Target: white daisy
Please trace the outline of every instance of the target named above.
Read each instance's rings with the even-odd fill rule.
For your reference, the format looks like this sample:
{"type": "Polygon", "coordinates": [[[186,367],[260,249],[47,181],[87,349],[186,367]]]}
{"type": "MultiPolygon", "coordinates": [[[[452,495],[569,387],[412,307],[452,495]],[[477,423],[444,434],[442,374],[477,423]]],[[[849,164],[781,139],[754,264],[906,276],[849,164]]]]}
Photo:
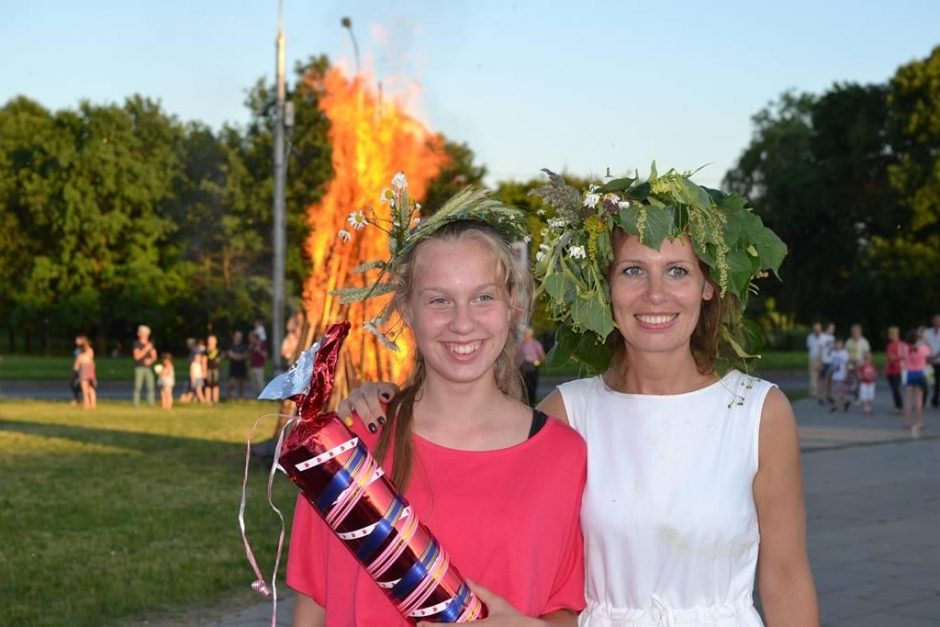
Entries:
{"type": "Polygon", "coordinates": [[[582,259],[586,258],[586,251],[584,246],[571,246],[568,250],[569,256],[573,259],[582,259]]]}
{"type": "Polygon", "coordinates": [[[338,238],[343,242],[348,242],[352,236],[350,232],[344,229],[340,229],[338,233],[338,238]]]}
{"type": "Polygon", "coordinates": [[[391,184],[393,189],[397,192],[401,192],[407,189],[408,184],[407,179],[403,171],[399,171],[392,179],[391,184]]]}
{"type": "Polygon", "coordinates": [[[369,223],[364,214],[362,210],[358,210],[351,213],[348,217],[347,221],[355,230],[359,230],[369,223]]]}

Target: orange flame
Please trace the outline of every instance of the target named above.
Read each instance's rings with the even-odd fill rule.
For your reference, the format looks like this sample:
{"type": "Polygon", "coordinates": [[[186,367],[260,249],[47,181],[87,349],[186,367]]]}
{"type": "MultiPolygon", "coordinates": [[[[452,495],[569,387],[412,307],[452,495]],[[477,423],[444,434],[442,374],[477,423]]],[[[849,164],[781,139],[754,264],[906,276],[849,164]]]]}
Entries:
{"type": "Polygon", "coordinates": [[[447,160],[441,137],[404,112],[397,103],[380,101],[361,76],[348,79],[339,69],[331,68],[323,80],[319,107],[332,123],[328,135],[331,146],[334,176],[321,203],[308,208],[308,218],[312,231],[306,243],[306,251],[312,260],[313,269],[304,284],[303,303],[307,322],[306,345],[322,335],[329,324],[346,319],[354,325],[345,343],[337,378],[337,394],[360,381],[403,381],[410,367],[412,347],[410,338],[398,338],[399,351],[395,353],[381,346],[373,336],[362,328],[362,324],[378,315],[390,296],[342,306],[329,292],[336,288],[366,286],[365,275],[351,272],[362,262],[388,257],[388,236],[377,228],[368,226],[357,232],[346,221],[351,212],[372,206],[381,218],[389,218],[389,206],[379,202],[382,191],[390,187],[391,178],[399,171],[407,173],[410,196],[421,200],[428,186],[447,160]],[[354,233],[351,242],[341,242],[337,234],[341,228],[354,233]]]}

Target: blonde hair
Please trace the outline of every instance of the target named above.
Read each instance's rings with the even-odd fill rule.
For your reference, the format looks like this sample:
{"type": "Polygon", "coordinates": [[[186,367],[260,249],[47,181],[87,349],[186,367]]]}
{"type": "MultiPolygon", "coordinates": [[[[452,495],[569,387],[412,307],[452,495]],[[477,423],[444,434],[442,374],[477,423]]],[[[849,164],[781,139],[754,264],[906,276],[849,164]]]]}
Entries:
{"type": "MultiPolygon", "coordinates": [[[[507,396],[525,402],[524,389],[518,369],[517,340],[516,333],[519,327],[527,322],[532,308],[533,281],[528,269],[516,259],[509,244],[497,230],[486,223],[472,220],[462,220],[449,223],[436,231],[416,246],[398,263],[394,273],[399,287],[394,298],[394,306],[400,314],[412,292],[417,254],[423,243],[429,241],[457,241],[472,240],[480,243],[491,252],[497,264],[498,280],[504,286],[510,299],[511,327],[505,343],[495,363],[494,376],[498,389],[507,396]]],[[[414,416],[414,406],[426,378],[426,367],[423,356],[415,349],[415,362],[409,380],[389,405],[388,422],[380,437],[375,454],[380,461],[384,461],[390,450],[394,450],[393,481],[403,492],[410,478],[414,457],[412,439],[414,416]]]]}

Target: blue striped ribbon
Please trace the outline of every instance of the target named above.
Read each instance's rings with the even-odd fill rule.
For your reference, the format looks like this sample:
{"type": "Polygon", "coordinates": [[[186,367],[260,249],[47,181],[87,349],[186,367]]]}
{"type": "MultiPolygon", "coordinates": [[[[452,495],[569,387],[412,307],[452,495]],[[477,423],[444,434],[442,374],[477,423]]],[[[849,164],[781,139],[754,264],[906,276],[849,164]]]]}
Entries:
{"type": "Polygon", "coordinates": [[[390,593],[393,598],[400,601],[409,595],[414,589],[428,574],[428,570],[440,551],[439,546],[436,542],[432,540],[422,559],[417,560],[408,571],[392,589],[390,593]]]}
{"type": "Polygon", "coordinates": [[[368,563],[373,555],[388,537],[395,528],[394,524],[404,507],[404,503],[400,497],[396,495],[391,505],[386,513],[373,529],[356,551],[357,557],[364,563],[368,563]]]}

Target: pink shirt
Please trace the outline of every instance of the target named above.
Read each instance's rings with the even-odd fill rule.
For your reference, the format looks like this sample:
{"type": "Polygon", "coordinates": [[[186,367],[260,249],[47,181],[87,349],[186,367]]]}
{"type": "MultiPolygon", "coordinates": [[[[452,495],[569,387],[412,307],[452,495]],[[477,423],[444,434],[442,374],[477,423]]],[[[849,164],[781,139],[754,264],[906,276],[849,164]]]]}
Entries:
{"type": "MultiPolygon", "coordinates": [[[[579,521],[582,494],[586,477],[586,446],[577,432],[551,418],[535,436],[513,447],[491,451],[462,451],[442,447],[420,437],[414,436],[416,459],[406,496],[419,516],[439,540],[462,575],[486,586],[527,616],[534,617],[560,609],[579,611],[585,607],[583,543],[579,521]]],[[[292,528],[286,582],[327,609],[325,626],[408,626],[384,594],[303,497],[298,496],[292,528]]],[[[356,432],[373,450],[378,438],[357,425],[356,432]]],[[[389,471],[390,459],[383,466],[389,471]]]]}
{"type": "Polygon", "coordinates": [[[902,348],[902,360],[905,365],[904,368],[908,371],[925,371],[928,358],[930,355],[930,348],[926,345],[920,343],[915,346],[905,345],[902,348]]]}

